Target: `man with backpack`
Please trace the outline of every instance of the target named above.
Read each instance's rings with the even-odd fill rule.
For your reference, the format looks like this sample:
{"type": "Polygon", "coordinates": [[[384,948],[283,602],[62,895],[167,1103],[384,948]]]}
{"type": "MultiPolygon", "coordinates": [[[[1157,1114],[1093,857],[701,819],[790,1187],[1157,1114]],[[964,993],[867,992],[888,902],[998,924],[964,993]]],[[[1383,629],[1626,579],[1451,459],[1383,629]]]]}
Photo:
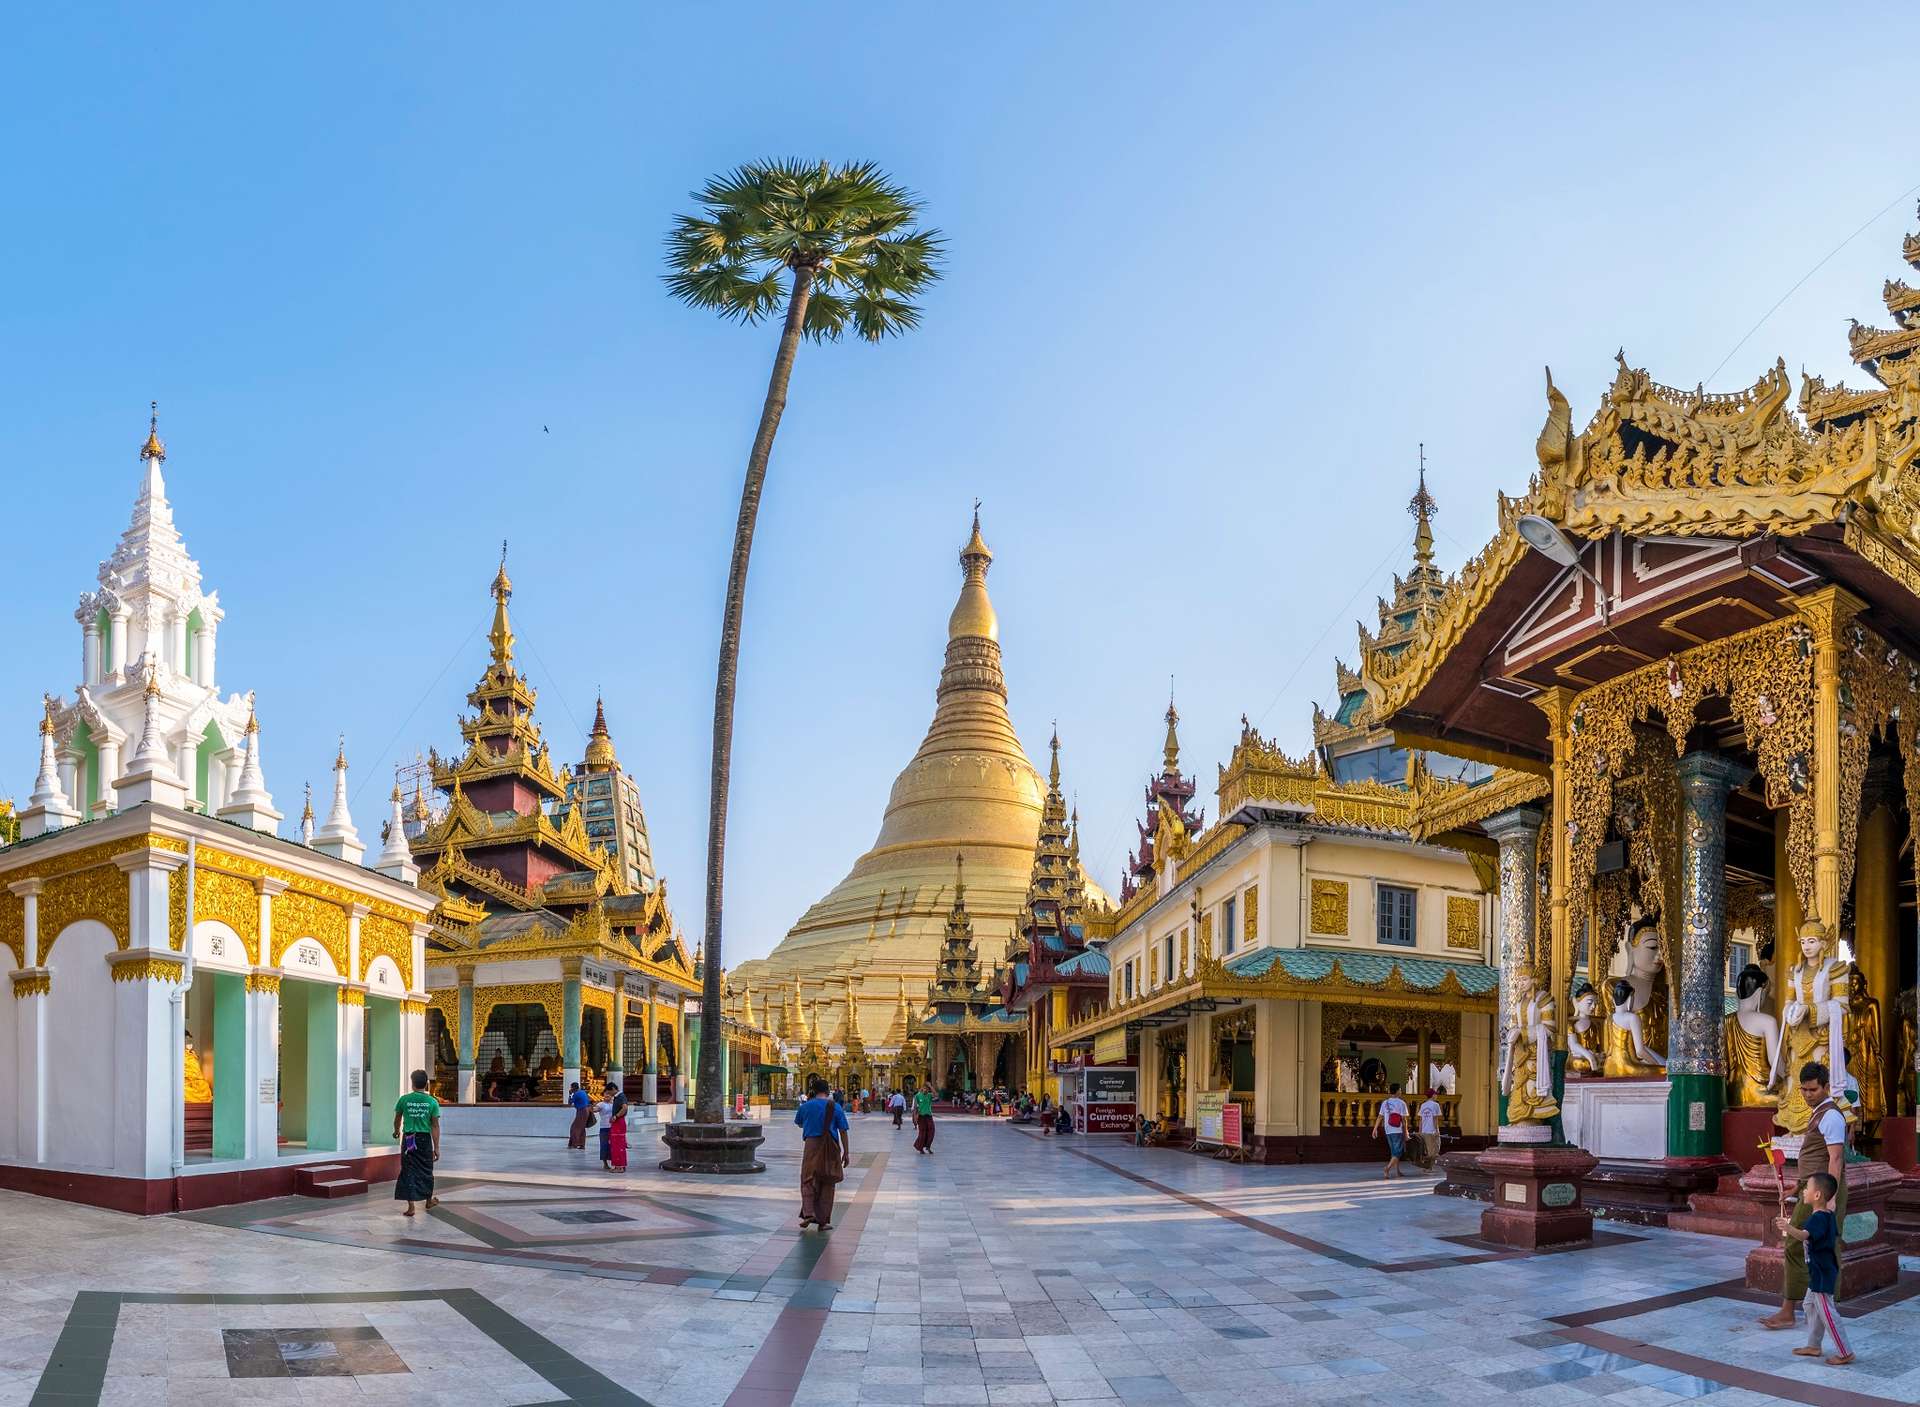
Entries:
{"type": "Polygon", "coordinates": [[[1400,1095],[1400,1084],[1392,1084],[1388,1096],[1379,1106],[1370,1136],[1376,1137],[1385,1132],[1389,1156],[1382,1178],[1405,1177],[1401,1162],[1404,1151],[1409,1113],[1408,1107],[1400,1095]]]}

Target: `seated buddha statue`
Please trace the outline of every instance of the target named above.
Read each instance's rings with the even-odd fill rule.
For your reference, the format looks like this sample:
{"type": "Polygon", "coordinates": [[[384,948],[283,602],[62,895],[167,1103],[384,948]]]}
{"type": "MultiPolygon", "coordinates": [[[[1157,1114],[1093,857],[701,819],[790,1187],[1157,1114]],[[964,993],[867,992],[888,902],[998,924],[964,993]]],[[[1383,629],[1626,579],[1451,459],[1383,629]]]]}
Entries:
{"type": "Polygon", "coordinates": [[[1811,1114],[1800,1091],[1799,1070],[1808,1063],[1820,1063],[1827,1067],[1832,1088],[1837,1092],[1853,1087],[1847,1064],[1847,1051],[1854,1043],[1853,991],[1855,976],[1852,964],[1842,959],[1825,924],[1815,919],[1801,924],[1798,941],[1801,958],[1789,972],[1782,1015],[1783,1034],[1773,1082],[1777,1091],[1775,1122],[1792,1134],[1804,1132],[1811,1114]]]}
{"type": "Polygon", "coordinates": [[[1776,1101],[1771,1089],[1781,1041],[1779,1021],[1766,1007],[1770,993],[1769,977],[1763,968],[1749,963],[1735,980],[1739,1007],[1723,1019],[1727,1069],[1726,1103],[1729,1108],[1772,1107],[1776,1101]]]}
{"type": "Polygon", "coordinates": [[[1550,1055],[1552,1046],[1554,1015],[1552,993],[1540,990],[1532,973],[1523,970],[1515,976],[1505,1038],[1506,1072],[1502,1092],[1507,1098],[1506,1124],[1547,1123],[1561,1112],[1553,1091],[1550,1055]]]}
{"type": "Polygon", "coordinates": [[[189,1104],[204,1104],[213,1102],[213,1091],[203,1072],[203,1068],[189,1032],[185,1040],[183,1070],[183,1093],[185,1102],[189,1104]]]}
{"type": "Polygon", "coordinates": [[[1572,1014],[1567,1037],[1568,1058],[1566,1068],[1568,1074],[1599,1075],[1604,1065],[1604,1038],[1603,1019],[1599,1013],[1599,996],[1589,981],[1582,979],[1574,987],[1572,1014]]]}
{"type": "Polygon", "coordinates": [[[1617,963],[1620,972],[1608,985],[1612,1008],[1605,1034],[1604,1073],[1610,1077],[1657,1077],[1665,1075],[1669,996],[1658,932],[1652,919],[1643,918],[1628,925],[1621,938],[1617,963]]]}

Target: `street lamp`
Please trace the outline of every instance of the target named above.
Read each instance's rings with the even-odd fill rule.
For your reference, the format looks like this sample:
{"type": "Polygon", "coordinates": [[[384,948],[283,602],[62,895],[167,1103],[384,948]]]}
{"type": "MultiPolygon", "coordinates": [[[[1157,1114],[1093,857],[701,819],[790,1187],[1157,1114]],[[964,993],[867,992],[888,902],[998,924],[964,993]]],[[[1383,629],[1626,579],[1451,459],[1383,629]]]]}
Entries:
{"type": "Polygon", "coordinates": [[[1609,624],[1610,603],[1605,589],[1599,578],[1582,564],[1580,547],[1557,525],[1542,515],[1530,514],[1519,517],[1516,526],[1521,537],[1531,548],[1556,565],[1573,568],[1594,584],[1602,626],[1609,624]]]}

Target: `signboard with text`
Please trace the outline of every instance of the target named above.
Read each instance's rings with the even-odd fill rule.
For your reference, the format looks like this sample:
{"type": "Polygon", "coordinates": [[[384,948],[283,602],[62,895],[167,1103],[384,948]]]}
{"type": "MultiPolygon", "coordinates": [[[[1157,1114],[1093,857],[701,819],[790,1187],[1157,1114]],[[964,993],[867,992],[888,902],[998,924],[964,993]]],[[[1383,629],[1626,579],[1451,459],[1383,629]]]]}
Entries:
{"type": "Polygon", "coordinates": [[[1224,1115],[1228,1102],[1227,1091],[1201,1091],[1194,1096],[1195,1127],[1198,1141],[1209,1143],[1220,1143],[1224,1142],[1223,1131],[1224,1115]]]}
{"type": "Polygon", "coordinates": [[[1133,1130],[1137,1103],[1138,1070],[1133,1067],[1095,1066],[1083,1070],[1077,1124],[1087,1134],[1104,1133],[1130,1134],[1133,1130]]]}

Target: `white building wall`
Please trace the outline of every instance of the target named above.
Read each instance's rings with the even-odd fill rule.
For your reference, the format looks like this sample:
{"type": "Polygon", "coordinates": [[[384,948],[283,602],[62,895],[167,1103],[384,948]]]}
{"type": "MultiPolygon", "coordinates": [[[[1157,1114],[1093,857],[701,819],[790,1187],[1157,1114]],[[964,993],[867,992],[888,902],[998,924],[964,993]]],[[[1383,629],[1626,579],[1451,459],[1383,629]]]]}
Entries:
{"type": "MultiPolygon", "coordinates": [[[[45,1028],[34,1074],[46,1079],[45,1096],[58,1104],[45,1112],[45,1160],[64,1167],[105,1172],[114,1171],[116,1128],[131,1118],[137,1126],[141,1114],[125,1084],[121,1048],[129,1035],[138,1043],[142,1032],[123,1032],[107,958],[118,949],[114,936],[102,923],[81,919],[57,935],[48,958],[52,987],[39,1001],[45,1028]],[[47,1069],[47,1057],[57,1052],[58,1070],[47,1069]]],[[[130,1056],[137,1061],[141,1049],[137,1046],[130,1056]]]]}

